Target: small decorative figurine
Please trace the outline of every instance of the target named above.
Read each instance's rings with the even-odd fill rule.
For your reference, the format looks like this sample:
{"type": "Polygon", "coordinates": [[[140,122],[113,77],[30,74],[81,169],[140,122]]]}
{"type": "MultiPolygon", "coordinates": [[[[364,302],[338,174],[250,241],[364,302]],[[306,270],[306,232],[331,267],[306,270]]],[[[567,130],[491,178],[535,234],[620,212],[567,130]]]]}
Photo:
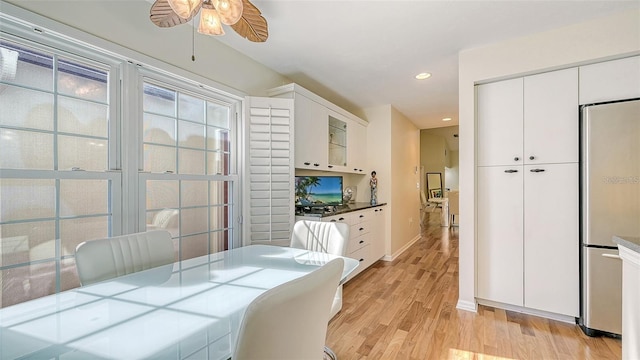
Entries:
{"type": "Polygon", "coordinates": [[[372,205],[376,205],[377,203],[377,184],[376,171],[372,171],[371,174],[370,184],[371,192],[371,200],[370,204],[372,205]]]}

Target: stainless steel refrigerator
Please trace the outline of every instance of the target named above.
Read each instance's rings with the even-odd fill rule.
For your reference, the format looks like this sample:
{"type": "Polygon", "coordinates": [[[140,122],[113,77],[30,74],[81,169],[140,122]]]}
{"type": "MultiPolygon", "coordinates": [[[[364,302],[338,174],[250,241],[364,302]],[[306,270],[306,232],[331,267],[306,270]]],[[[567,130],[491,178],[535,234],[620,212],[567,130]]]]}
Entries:
{"type": "Polygon", "coordinates": [[[620,335],[622,331],[622,262],[618,256],[618,248],[612,240],[613,235],[632,236],[640,236],[640,99],[584,106],[581,112],[581,302],[581,316],[579,322],[584,332],[589,335],[620,335]]]}

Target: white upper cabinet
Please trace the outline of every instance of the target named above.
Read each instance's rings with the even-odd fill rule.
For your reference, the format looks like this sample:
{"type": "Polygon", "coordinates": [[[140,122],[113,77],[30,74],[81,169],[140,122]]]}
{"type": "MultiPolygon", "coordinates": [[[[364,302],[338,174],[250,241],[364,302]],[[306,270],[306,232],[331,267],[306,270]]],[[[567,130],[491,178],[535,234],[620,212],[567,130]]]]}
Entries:
{"type": "Polygon", "coordinates": [[[524,77],[524,164],[550,163],[569,163],[578,161],[578,118],[578,72],[577,68],[562,70],[524,77]]]}
{"type": "Polygon", "coordinates": [[[626,58],[579,67],[580,77],[579,101],[580,105],[636,98],[640,98],[640,56],[626,58]]]}
{"type": "Polygon", "coordinates": [[[347,150],[347,163],[349,172],[364,174],[368,173],[367,167],[367,155],[366,151],[367,147],[367,130],[366,126],[351,120],[348,126],[349,130],[347,134],[347,142],[349,146],[347,150]]]}
{"type": "Polygon", "coordinates": [[[295,159],[294,163],[296,168],[323,170],[328,170],[328,156],[327,149],[328,135],[327,130],[328,122],[327,109],[320,104],[302,95],[296,93],[294,97],[295,121],[294,119],[295,139],[295,159]]]}
{"type": "Polygon", "coordinates": [[[293,98],[295,103],[295,118],[294,122],[295,134],[295,167],[301,169],[311,169],[316,170],[363,174],[367,172],[366,166],[367,148],[366,122],[296,84],[288,84],[268,91],[270,96],[288,98],[293,98]]]}
{"type": "Polygon", "coordinates": [[[478,166],[488,166],[522,164],[523,150],[523,78],[509,80],[477,86],[477,109],[478,147],[477,152],[478,166]]]}

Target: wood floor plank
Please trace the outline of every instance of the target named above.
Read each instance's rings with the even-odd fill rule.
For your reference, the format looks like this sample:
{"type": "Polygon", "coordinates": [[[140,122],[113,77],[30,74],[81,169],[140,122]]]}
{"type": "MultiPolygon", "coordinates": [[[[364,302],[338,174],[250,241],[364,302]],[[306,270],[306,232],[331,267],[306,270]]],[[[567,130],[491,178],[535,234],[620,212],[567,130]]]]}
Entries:
{"type": "Polygon", "coordinates": [[[439,212],[428,213],[421,238],[392,262],[379,261],[343,286],[343,310],[330,321],[326,342],[341,360],[367,360],[484,359],[506,360],[511,359],[585,359],[621,359],[621,344],[619,339],[588,337],[575,325],[479,305],[477,313],[455,309],[458,298],[458,229],[439,227],[439,212]]]}

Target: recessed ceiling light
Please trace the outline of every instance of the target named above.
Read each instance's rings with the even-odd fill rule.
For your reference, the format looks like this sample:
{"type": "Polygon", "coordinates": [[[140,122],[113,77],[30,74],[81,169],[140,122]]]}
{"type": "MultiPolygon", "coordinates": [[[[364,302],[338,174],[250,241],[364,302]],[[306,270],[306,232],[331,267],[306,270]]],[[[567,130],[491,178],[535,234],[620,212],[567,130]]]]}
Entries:
{"type": "Polygon", "coordinates": [[[442,121],[450,121],[453,119],[451,118],[443,118],[442,121]]]}
{"type": "Polygon", "coordinates": [[[430,75],[432,74],[424,72],[426,73],[421,73],[415,76],[415,78],[419,80],[423,80],[428,78],[432,76],[430,75]]]}

